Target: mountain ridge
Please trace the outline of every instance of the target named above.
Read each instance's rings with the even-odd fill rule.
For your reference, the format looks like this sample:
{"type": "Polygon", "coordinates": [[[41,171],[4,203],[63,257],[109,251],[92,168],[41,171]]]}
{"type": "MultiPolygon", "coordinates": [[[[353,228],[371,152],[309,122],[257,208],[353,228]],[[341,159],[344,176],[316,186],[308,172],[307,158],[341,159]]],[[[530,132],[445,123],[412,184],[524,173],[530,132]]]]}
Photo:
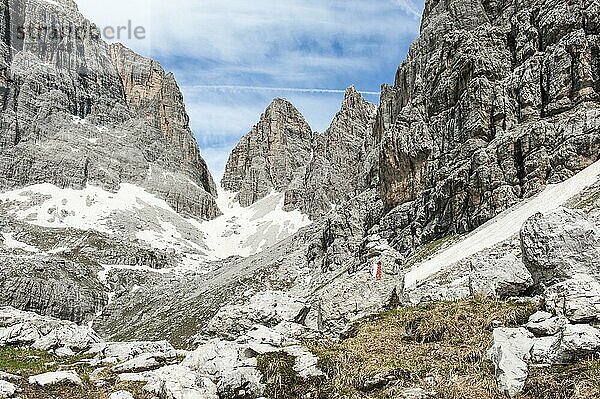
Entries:
{"type": "MultiPolygon", "coordinates": [[[[110,87],[76,86],[77,93],[21,91],[3,113],[0,182],[15,178],[12,162],[24,162],[30,142],[46,140],[76,166],[56,170],[50,153],[49,171],[5,186],[0,196],[1,304],[90,324],[98,336],[111,342],[98,343],[114,355],[112,372],[132,371],[149,392],[177,397],[252,398],[268,393],[272,369],[281,363],[295,382],[333,381],[342,369],[331,341],[361,343],[354,323],[387,327],[386,334],[367,336],[371,349],[398,352],[399,345],[448,360],[445,344],[451,337],[454,368],[413,370],[407,380],[395,362],[364,374],[359,366],[342,385],[357,397],[406,396],[406,383],[426,399],[438,385],[460,396],[472,388],[487,398],[532,394],[526,385],[541,364],[579,363],[600,353],[600,283],[598,276],[600,119],[598,29],[600,25],[598,4],[583,0],[537,0],[530,2],[475,0],[427,0],[421,34],[398,69],[393,87],[383,85],[380,106],[370,104],[351,86],[327,132],[314,133],[300,112],[287,100],[275,99],[230,156],[219,201],[209,192],[216,190],[195,151],[181,97],[160,66],[115,46],[112,50],[122,66],[107,70],[110,87]],[[462,320],[454,320],[447,308],[458,310],[462,319],[487,320],[448,336],[462,320]],[[502,323],[472,309],[506,308],[502,323]],[[475,333],[480,341],[469,352],[455,346],[475,333]],[[146,340],[170,340],[182,353],[164,343],[153,355],[146,340]],[[77,153],[100,151],[110,162],[98,166],[91,154],[83,158],[77,153]],[[22,107],[29,130],[11,126],[22,107]],[[327,349],[308,351],[303,342],[324,344],[327,349]],[[483,378],[489,386],[472,386],[475,378],[483,378]],[[466,309],[443,305],[458,300],[466,309]],[[67,125],[68,137],[55,134],[67,125]],[[390,337],[383,348],[377,336],[390,337]],[[443,315],[430,313],[437,303],[443,315]],[[517,306],[523,317],[511,313],[517,306]]],[[[82,350],[71,338],[77,326],[4,308],[8,321],[0,334],[30,347],[46,340],[37,324],[64,332],[48,349],[57,353],[82,350]],[[11,336],[21,319],[27,328],[11,336]]],[[[22,82],[47,83],[37,56],[24,51],[2,61],[24,75],[22,82]]],[[[80,76],[76,56],[62,58],[66,75],[58,84],[93,76],[93,69],[80,76]]],[[[93,366],[111,362],[101,353],[94,353],[93,366]]],[[[107,46],[93,47],[109,62],[107,46]]],[[[311,388],[306,397],[317,398],[322,393],[311,388]]]]}

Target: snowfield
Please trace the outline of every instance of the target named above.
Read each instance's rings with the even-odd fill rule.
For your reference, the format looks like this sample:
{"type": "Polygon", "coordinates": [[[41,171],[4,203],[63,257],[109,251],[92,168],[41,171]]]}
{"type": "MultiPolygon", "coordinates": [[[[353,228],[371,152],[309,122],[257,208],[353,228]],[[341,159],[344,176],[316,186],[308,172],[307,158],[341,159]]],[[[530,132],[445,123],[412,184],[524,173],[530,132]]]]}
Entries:
{"type": "Polygon", "coordinates": [[[538,213],[549,213],[560,207],[580,192],[598,182],[600,174],[600,160],[571,178],[562,183],[554,185],[548,185],[545,190],[535,197],[521,203],[501,214],[476,230],[461,241],[440,252],[428,260],[414,267],[405,277],[405,287],[413,286],[453,264],[486,249],[490,248],[518,233],[525,222],[531,217],[538,213]]]}
{"type": "MultiPolygon", "coordinates": [[[[131,184],[122,184],[117,192],[108,192],[98,187],[89,185],[82,190],[62,189],[50,184],[39,184],[16,190],[0,193],[0,203],[5,212],[24,222],[46,228],[72,228],[86,231],[90,230],[140,241],[160,250],[172,250],[182,255],[183,267],[188,269],[200,264],[233,256],[249,257],[290,236],[311,223],[310,219],[299,211],[287,212],[283,210],[284,195],[275,192],[247,208],[242,208],[236,200],[234,193],[220,191],[217,202],[224,215],[214,220],[202,222],[194,219],[186,218],[174,211],[168,203],[139,187],[131,184]]],[[[29,247],[12,239],[12,235],[4,235],[5,246],[35,252],[35,248],[29,247]]]]}
{"type": "Polygon", "coordinates": [[[224,215],[212,221],[202,223],[199,227],[206,235],[207,246],[211,249],[210,253],[217,259],[223,259],[235,255],[246,257],[256,254],[268,247],[291,236],[302,228],[311,224],[310,218],[299,211],[287,212],[283,210],[284,204],[284,194],[273,192],[263,199],[246,208],[241,207],[235,199],[236,193],[220,190],[218,194],[217,203],[224,215]]]}

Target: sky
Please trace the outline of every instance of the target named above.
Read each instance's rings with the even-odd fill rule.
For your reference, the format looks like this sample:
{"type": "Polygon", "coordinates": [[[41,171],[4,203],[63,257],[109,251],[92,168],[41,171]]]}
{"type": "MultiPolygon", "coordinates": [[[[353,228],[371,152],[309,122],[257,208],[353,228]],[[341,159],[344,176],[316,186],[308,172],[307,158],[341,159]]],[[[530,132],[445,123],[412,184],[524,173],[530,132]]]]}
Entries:
{"type": "Polygon", "coordinates": [[[200,146],[202,154],[217,181],[221,178],[228,155],[242,136],[249,132],[273,98],[280,97],[290,100],[300,111],[314,130],[321,132],[326,129],[339,108],[345,88],[354,85],[373,103],[378,103],[381,83],[392,84],[397,67],[404,59],[410,45],[418,34],[424,0],[127,0],[76,0],[82,13],[101,28],[122,26],[143,27],[145,33],[142,40],[122,29],[120,37],[111,41],[119,41],[141,54],[159,61],[166,70],[174,73],[183,93],[192,128],[200,146]]]}

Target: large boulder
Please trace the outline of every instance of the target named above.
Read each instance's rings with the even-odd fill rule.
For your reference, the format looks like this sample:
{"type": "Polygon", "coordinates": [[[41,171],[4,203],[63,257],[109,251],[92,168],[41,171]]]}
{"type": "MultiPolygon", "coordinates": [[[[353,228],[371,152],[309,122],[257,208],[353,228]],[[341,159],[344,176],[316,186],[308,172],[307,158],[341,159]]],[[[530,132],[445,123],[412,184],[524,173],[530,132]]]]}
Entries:
{"type": "Polygon", "coordinates": [[[531,273],[536,284],[548,287],[572,278],[578,275],[587,275],[597,280],[600,279],[600,228],[581,211],[562,208],[557,211],[547,214],[538,214],[527,220],[521,231],[521,239],[525,264],[531,273]]]}
{"type": "Polygon", "coordinates": [[[113,372],[118,373],[134,373],[157,369],[166,365],[175,363],[177,359],[173,357],[168,357],[161,353],[146,353],[112,367],[113,372]]]}
{"type": "Polygon", "coordinates": [[[9,307],[1,307],[0,312],[0,345],[14,345],[25,346],[37,349],[50,351],[63,349],[74,352],[84,351],[100,341],[100,337],[88,326],[80,326],[72,322],[41,316],[31,312],[25,312],[9,307]]]}
{"type": "Polygon", "coordinates": [[[586,359],[600,352],[600,330],[590,325],[566,325],[561,331],[552,336],[543,337],[535,339],[531,354],[532,361],[537,364],[568,364],[582,359],[586,359]]]}
{"type": "Polygon", "coordinates": [[[261,382],[262,376],[256,369],[257,362],[256,357],[259,351],[269,348],[273,351],[277,349],[268,344],[260,343],[253,345],[244,345],[236,342],[224,341],[213,339],[190,353],[181,364],[200,374],[206,376],[216,383],[220,394],[240,393],[242,391],[260,396],[264,390],[264,386],[261,382]]]}
{"type": "Polygon", "coordinates": [[[123,374],[119,376],[120,381],[146,382],[144,390],[165,399],[218,399],[217,390],[216,385],[208,378],[199,376],[198,374],[187,367],[179,365],[173,365],[161,368],[157,370],[136,374],[123,374]]]}
{"type": "Polygon", "coordinates": [[[553,317],[551,313],[540,311],[531,316],[528,323],[524,326],[537,336],[550,336],[555,335],[563,331],[564,329],[570,322],[564,317],[553,317]]]}
{"type": "Polygon", "coordinates": [[[524,389],[528,374],[528,367],[526,360],[530,359],[530,353],[534,343],[534,336],[524,328],[496,328],[493,333],[493,345],[488,352],[488,359],[494,364],[496,377],[499,389],[505,394],[513,397],[520,393],[524,389]]]}

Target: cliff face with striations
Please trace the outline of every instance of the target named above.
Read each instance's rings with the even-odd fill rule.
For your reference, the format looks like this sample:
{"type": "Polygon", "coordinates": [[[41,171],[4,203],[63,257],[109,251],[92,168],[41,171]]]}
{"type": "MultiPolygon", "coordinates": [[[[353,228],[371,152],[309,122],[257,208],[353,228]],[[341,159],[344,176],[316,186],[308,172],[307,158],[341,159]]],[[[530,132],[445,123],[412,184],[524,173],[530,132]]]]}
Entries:
{"type": "Polygon", "coordinates": [[[52,183],[62,187],[82,188],[90,184],[117,191],[121,183],[135,183],[164,198],[179,211],[199,219],[212,219],[220,213],[214,200],[216,189],[205,163],[202,159],[190,128],[182,97],[173,76],[165,73],[157,63],[147,60],[120,46],[110,47],[101,40],[94,26],[81,15],[72,1],[49,2],[41,0],[6,0],[1,3],[2,27],[0,93],[3,97],[0,143],[0,188],[9,189],[39,183],[52,183]],[[68,28],[81,30],[82,34],[69,33],[68,28]]]}
{"type": "Polygon", "coordinates": [[[312,130],[298,110],[286,100],[275,99],[269,106],[261,117],[257,125],[244,137],[233,151],[227,163],[221,185],[227,190],[237,192],[237,198],[242,206],[249,206],[269,194],[271,190],[284,191],[292,180],[297,169],[309,162],[311,155],[312,130]]]}
{"type": "Polygon", "coordinates": [[[119,44],[112,44],[110,48],[110,56],[123,83],[125,99],[130,110],[140,118],[144,119],[154,128],[158,129],[162,132],[173,147],[180,149],[181,155],[180,159],[174,159],[171,165],[176,166],[191,176],[195,182],[211,195],[216,195],[216,187],[205,162],[198,151],[198,145],[190,128],[189,117],[186,112],[183,97],[173,74],[166,73],[158,62],[141,56],[119,44]]]}
{"type": "Polygon", "coordinates": [[[375,106],[369,103],[353,88],[347,90],[339,112],[335,116],[329,128],[322,134],[315,134],[312,144],[312,156],[310,161],[298,174],[286,192],[286,205],[288,209],[300,209],[316,218],[326,214],[333,206],[345,203],[358,195],[372,183],[363,172],[372,170],[367,166],[369,154],[373,151],[370,141],[372,134],[372,125],[375,114],[375,106]]]}
{"type": "Polygon", "coordinates": [[[285,193],[285,210],[299,209],[315,219],[325,214],[333,207],[353,198],[370,185],[371,181],[363,172],[372,168],[367,168],[368,156],[372,151],[372,125],[375,114],[375,106],[365,101],[353,86],[347,90],[340,110],[325,133],[314,133],[296,108],[285,100],[277,99],[267,109],[256,126],[242,139],[229,158],[222,183],[223,188],[235,192],[242,206],[248,206],[264,197],[272,190],[285,193]]]}
{"type": "Polygon", "coordinates": [[[178,226],[185,233],[174,236],[193,241],[194,257],[204,257],[207,250],[200,242],[203,238],[198,232],[192,234],[189,219],[212,220],[221,214],[216,203],[216,188],[191,131],[182,95],[172,74],[167,74],[157,62],[142,57],[119,45],[111,46],[102,41],[96,28],[80,14],[75,3],[69,0],[1,0],[0,5],[0,192],[4,199],[0,201],[0,264],[1,303],[79,322],[88,321],[108,303],[107,283],[99,277],[105,265],[131,265],[159,268],[181,261],[182,254],[161,245],[151,249],[155,236],[178,226]],[[117,257],[95,258],[102,252],[115,250],[116,245],[121,248],[117,257]],[[23,247],[13,234],[26,235],[33,245],[23,247]],[[113,201],[116,196],[122,200],[107,206],[98,205],[99,200],[113,201]],[[53,201],[57,202],[44,210],[35,208],[53,201]],[[96,237],[99,230],[106,234],[101,240],[96,237]],[[38,246],[47,244],[53,247],[43,250],[38,246]],[[19,224],[25,218],[31,223],[19,224]]]}
{"type": "Polygon", "coordinates": [[[597,160],[600,148],[600,39],[599,3],[584,0],[571,2],[542,0],[524,2],[475,0],[467,1],[442,1],[430,0],[426,2],[421,35],[413,45],[407,59],[397,71],[394,87],[384,87],[374,132],[383,147],[380,156],[380,192],[389,213],[382,222],[382,229],[398,249],[408,252],[420,244],[448,235],[470,231],[511,206],[537,192],[547,184],[561,182],[597,160]]]}

